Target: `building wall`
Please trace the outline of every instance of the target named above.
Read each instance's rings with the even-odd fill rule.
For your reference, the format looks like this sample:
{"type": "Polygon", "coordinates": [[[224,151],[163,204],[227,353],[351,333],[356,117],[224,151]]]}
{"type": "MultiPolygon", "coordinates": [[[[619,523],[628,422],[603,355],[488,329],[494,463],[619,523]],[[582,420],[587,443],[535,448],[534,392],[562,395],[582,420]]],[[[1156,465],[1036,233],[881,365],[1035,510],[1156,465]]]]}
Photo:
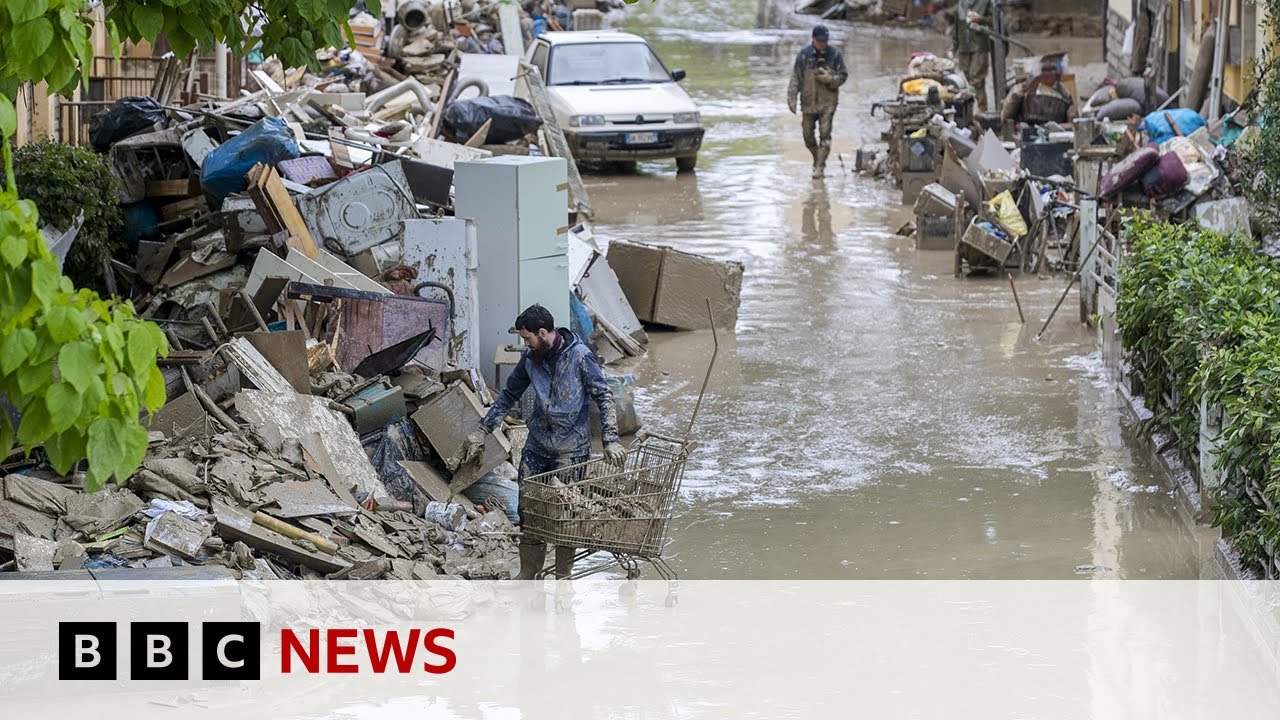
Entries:
{"type": "Polygon", "coordinates": [[[1132,0],[1108,0],[1106,11],[1105,42],[1105,58],[1107,63],[1109,76],[1118,78],[1128,75],[1129,56],[1123,53],[1124,40],[1127,29],[1133,18],[1132,0]]]}

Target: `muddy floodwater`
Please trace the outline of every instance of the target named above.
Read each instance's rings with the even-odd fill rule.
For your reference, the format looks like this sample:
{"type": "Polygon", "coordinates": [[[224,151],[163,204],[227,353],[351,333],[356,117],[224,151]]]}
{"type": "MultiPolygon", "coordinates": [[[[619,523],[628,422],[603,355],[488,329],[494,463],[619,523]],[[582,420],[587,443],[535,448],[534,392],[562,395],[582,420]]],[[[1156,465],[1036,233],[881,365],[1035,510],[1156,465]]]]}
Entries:
{"type": "MultiPolygon", "coordinates": [[[[852,74],[842,93],[826,182],[809,180],[810,159],[783,97],[794,54],[808,39],[808,21],[748,0],[664,1],[636,5],[621,26],[649,38],[668,66],[689,71],[684,86],[698,103],[708,130],[696,175],[676,175],[673,161],[643,162],[635,175],[599,170],[586,173],[599,237],[658,242],[746,265],[737,332],[722,334],[721,357],[693,434],[701,444],[690,462],[669,549],[672,565],[687,578],[1195,578],[1212,552],[1208,532],[1187,530],[1175,500],[1122,429],[1120,401],[1103,375],[1092,331],[1081,325],[1074,291],[1040,342],[1031,339],[1066,283],[1065,276],[1017,278],[1028,324],[1020,324],[1005,277],[953,278],[951,252],[915,251],[912,240],[893,233],[910,215],[891,185],[852,173],[853,154],[860,145],[877,140],[887,121],[869,116],[871,101],[891,97],[910,52],[923,47],[944,52],[944,36],[915,29],[833,26],[833,36],[852,74]]],[[[640,419],[655,428],[683,432],[711,349],[710,332],[654,333],[649,356],[632,370],[641,385],[640,419]]]]}

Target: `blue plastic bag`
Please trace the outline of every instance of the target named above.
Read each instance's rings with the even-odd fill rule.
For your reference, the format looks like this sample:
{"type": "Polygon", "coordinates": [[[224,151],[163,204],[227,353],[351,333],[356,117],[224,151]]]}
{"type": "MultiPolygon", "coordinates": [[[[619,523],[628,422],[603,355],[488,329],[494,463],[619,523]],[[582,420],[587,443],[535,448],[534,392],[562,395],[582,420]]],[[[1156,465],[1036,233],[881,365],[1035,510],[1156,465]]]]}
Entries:
{"type": "Polygon", "coordinates": [[[1184,108],[1175,108],[1150,113],[1144,119],[1140,129],[1144,129],[1148,134],[1152,142],[1158,145],[1163,143],[1177,135],[1169,123],[1166,113],[1173,119],[1182,135],[1190,135],[1196,130],[1206,125],[1205,121],[1195,110],[1184,108]]]}
{"type": "Polygon", "coordinates": [[[286,123],[278,118],[267,117],[213,150],[205,157],[201,174],[202,187],[215,206],[220,207],[223,200],[230,194],[244,191],[247,187],[245,176],[254,165],[260,162],[272,166],[281,161],[298,157],[299,149],[286,123]]]}

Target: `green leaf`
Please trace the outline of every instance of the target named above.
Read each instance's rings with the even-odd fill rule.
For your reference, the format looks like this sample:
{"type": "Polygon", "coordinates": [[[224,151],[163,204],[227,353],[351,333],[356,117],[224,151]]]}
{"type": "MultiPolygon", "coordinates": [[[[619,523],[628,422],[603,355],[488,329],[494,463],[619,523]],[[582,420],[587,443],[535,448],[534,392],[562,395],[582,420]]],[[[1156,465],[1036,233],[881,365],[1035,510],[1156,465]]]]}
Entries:
{"type": "Polygon", "coordinates": [[[18,2],[10,4],[9,11],[10,16],[15,26],[26,22],[43,15],[48,11],[48,0],[18,0],[18,2]]]}
{"type": "Polygon", "coordinates": [[[69,342],[80,337],[86,327],[80,312],[73,307],[62,305],[50,309],[46,315],[45,324],[53,341],[60,344],[69,342]]]}
{"type": "Polygon", "coordinates": [[[53,363],[49,362],[34,364],[27,364],[19,367],[16,374],[20,392],[24,394],[32,394],[52,381],[53,374],[53,363]]]}
{"type": "Polygon", "coordinates": [[[117,482],[121,483],[131,477],[144,460],[148,446],[148,432],[134,419],[133,421],[120,421],[120,434],[123,456],[115,471],[117,482]]]}
{"type": "Polygon", "coordinates": [[[79,341],[62,347],[58,356],[58,367],[61,378],[72,384],[80,392],[84,393],[99,376],[99,357],[94,347],[89,341],[79,341]]]}
{"type": "Polygon", "coordinates": [[[27,257],[28,242],[21,235],[9,235],[0,240],[0,256],[9,267],[17,268],[27,257]]]}
{"type": "Polygon", "coordinates": [[[88,434],[87,455],[89,466],[86,483],[86,489],[93,491],[102,487],[105,483],[123,464],[126,456],[125,439],[120,420],[101,417],[90,425],[88,434]]]}
{"type": "Polygon", "coordinates": [[[143,40],[153,41],[163,29],[165,19],[163,11],[147,5],[136,5],[132,12],[132,17],[135,27],[143,40]]]}
{"type": "Polygon", "coordinates": [[[0,411],[0,459],[7,457],[14,447],[15,436],[14,431],[9,415],[8,411],[0,411]]]}
{"type": "Polygon", "coordinates": [[[149,371],[144,392],[144,406],[149,413],[154,413],[167,402],[167,391],[165,379],[159,368],[153,365],[149,371]]]}
{"type": "Polygon", "coordinates": [[[70,429],[54,435],[44,442],[44,448],[55,471],[62,475],[68,473],[74,463],[85,458],[86,454],[86,438],[84,433],[75,429],[70,429]]]}
{"type": "Polygon", "coordinates": [[[154,336],[146,331],[141,324],[132,328],[127,337],[127,349],[129,365],[139,375],[149,367],[154,366],[158,349],[154,341],[154,336]]]}
{"type": "Polygon", "coordinates": [[[29,449],[34,446],[42,443],[53,433],[51,417],[43,403],[35,402],[26,407],[20,419],[17,431],[17,440],[20,445],[29,449]]]}
{"type": "Polygon", "coordinates": [[[52,433],[61,433],[76,424],[82,409],[82,396],[73,386],[65,382],[59,382],[49,386],[45,393],[45,404],[51,418],[52,433]]]}
{"type": "Polygon", "coordinates": [[[37,336],[33,331],[27,328],[17,328],[0,339],[0,376],[7,375],[13,372],[30,354],[37,344],[37,336]]]}
{"type": "Polygon", "coordinates": [[[17,119],[16,110],[13,103],[7,94],[0,94],[0,132],[5,138],[9,138],[15,135],[17,127],[17,119]]]}
{"type": "Polygon", "coordinates": [[[60,289],[62,276],[55,261],[47,260],[38,260],[31,263],[32,291],[45,307],[49,306],[58,294],[60,289]]]}
{"type": "Polygon", "coordinates": [[[16,26],[10,39],[12,43],[12,51],[17,53],[24,58],[37,58],[48,50],[52,42],[54,34],[53,24],[46,18],[41,16],[16,26]]]}

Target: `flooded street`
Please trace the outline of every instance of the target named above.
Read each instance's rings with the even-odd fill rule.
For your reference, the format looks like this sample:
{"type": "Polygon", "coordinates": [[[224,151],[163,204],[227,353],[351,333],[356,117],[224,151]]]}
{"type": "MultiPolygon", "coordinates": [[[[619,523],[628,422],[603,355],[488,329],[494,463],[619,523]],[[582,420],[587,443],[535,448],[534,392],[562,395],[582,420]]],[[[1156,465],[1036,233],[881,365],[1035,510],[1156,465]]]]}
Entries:
{"type": "MultiPolygon", "coordinates": [[[[891,97],[909,53],[922,47],[946,51],[942,34],[892,28],[834,26],[833,41],[844,53],[851,77],[842,90],[826,183],[812,181],[797,119],[785,107],[785,89],[795,52],[808,40],[808,26],[748,0],[719,0],[693,5],[666,0],[633,6],[623,28],[648,37],[668,66],[689,71],[685,87],[699,104],[708,130],[696,175],[677,176],[672,161],[641,163],[637,174],[587,173],[598,236],[661,243],[746,264],[737,334],[723,333],[719,365],[693,434],[702,444],[691,461],[669,551],[674,567],[686,578],[1051,578],[1096,577],[1195,578],[1210,551],[1210,541],[1187,530],[1174,499],[1123,434],[1119,399],[1102,376],[1090,330],[1080,325],[1074,291],[1040,343],[1031,339],[1065,285],[1066,276],[1017,278],[1028,325],[1021,325],[1004,277],[953,278],[950,252],[921,252],[894,231],[910,216],[892,185],[852,174],[855,149],[876,140],[888,121],[868,116],[871,101],[891,97]]],[[[684,432],[711,349],[711,333],[654,333],[649,357],[633,370],[642,388],[641,419],[656,428],[684,432]]]]}

